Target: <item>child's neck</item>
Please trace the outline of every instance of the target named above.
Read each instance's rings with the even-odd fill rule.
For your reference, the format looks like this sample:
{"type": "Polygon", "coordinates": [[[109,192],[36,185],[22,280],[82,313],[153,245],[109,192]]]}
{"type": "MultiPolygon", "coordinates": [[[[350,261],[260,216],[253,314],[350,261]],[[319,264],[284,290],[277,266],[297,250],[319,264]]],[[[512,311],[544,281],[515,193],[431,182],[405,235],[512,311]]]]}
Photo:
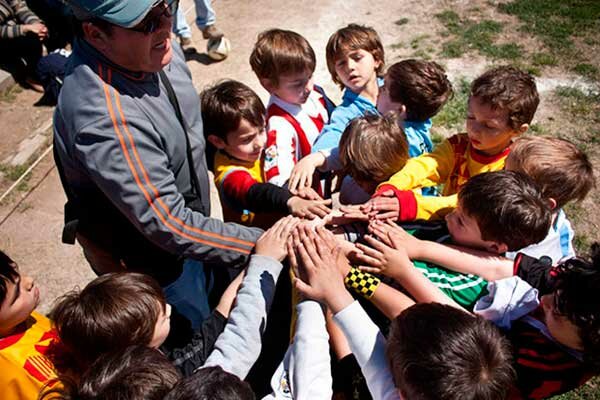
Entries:
{"type": "Polygon", "coordinates": [[[377,75],[374,75],[374,78],[369,81],[362,89],[358,94],[359,95],[369,100],[374,104],[376,104],[379,90],[377,75]]]}

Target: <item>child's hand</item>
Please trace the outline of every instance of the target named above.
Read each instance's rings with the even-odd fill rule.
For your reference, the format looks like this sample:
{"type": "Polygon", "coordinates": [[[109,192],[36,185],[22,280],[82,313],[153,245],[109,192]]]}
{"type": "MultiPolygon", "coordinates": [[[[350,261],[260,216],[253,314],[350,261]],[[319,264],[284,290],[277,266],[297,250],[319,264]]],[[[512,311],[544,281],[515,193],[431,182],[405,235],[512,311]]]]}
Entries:
{"type": "Polygon", "coordinates": [[[375,219],[384,220],[389,219],[394,220],[398,220],[400,213],[400,203],[393,191],[389,190],[384,192],[379,196],[372,198],[361,206],[361,212],[368,214],[371,219],[375,219]]]}
{"type": "Polygon", "coordinates": [[[391,220],[387,220],[384,222],[380,220],[372,220],[369,224],[369,231],[380,239],[384,243],[389,246],[397,249],[401,247],[405,249],[410,259],[419,259],[421,256],[421,252],[423,241],[409,234],[401,227],[391,220]]]}
{"type": "Polygon", "coordinates": [[[327,200],[310,200],[304,199],[298,196],[293,196],[288,200],[287,205],[290,212],[293,216],[303,218],[313,219],[316,217],[325,218],[332,210],[327,206],[331,204],[331,199],[327,200]]]}
{"type": "Polygon", "coordinates": [[[271,257],[281,262],[285,258],[287,254],[286,242],[292,231],[301,220],[288,215],[278,221],[269,229],[262,234],[255,245],[255,254],[271,257]]]}
{"type": "Polygon", "coordinates": [[[293,236],[294,247],[299,265],[297,278],[294,279],[294,286],[304,296],[329,305],[338,301],[337,297],[344,297],[343,293],[347,294],[343,280],[344,276],[337,266],[338,260],[341,256],[341,250],[335,246],[334,241],[323,239],[329,237],[321,227],[317,233],[306,227],[300,227],[294,231],[293,236]]]}
{"type": "Polygon", "coordinates": [[[336,220],[338,225],[339,225],[356,221],[369,221],[369,214],[363,211],[363,205],[349,205],[341,206],[340,209],[342,216],[336,220]]]}
{"type": "Polygon", "coordinates": [[[298,189],[306,187],[311,187],[312,185],[313,176],[317,167],[324,165],[325,161],[325,157],[322,153],[318,152],[306,156],[298,161],[291,172],[288,182],[288,189],[294,194],[298,194],[298,189]]]}
{"type": "Polygon", "coordinates": [[[323,198],[311,187],[305,187],[297,189],[295,195],[296,195],[304,199],[311,200],[323,200],[323,198]]]}
{"type": "Polygon", "coordinates": [[[364,239],[371,247],[361,244],[357,244],[357,248],[361,250],[362,254],[356,254],[356,257],[360,262],[368,264],[368,266],[361,266],[360,269],[369,272],[384,274],[393,278],[398,281],[402,281],[402,277],[408,268],[412,268],[412,264],[405,250],[396,242],[394,237],[390,236],[392,246],[389,246],[370,235],[366,235],[364,239]]]}

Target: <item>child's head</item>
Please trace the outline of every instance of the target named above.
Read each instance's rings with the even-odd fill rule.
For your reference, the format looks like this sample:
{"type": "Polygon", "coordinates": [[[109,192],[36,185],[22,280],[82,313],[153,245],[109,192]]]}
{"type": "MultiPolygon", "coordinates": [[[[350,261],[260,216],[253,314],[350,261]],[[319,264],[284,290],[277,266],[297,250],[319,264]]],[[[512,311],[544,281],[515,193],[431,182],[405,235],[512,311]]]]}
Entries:
{"type": "Polygon", "coordinates": [[[200,368],[192,375],[180,381],[163,400],[198,400],[202,399],[221,400],[254,400],[255,396],[249,384],[245,382],[238,377],[230,373],[225,371],[219,366],[200,368]]]}
{"type": "Polygon", "coordinates": [[[31,277],[19,275],[17,264],[9,257],[4,252],[0,251],[0,338],[10,334],[18,326],[28,318],[39,302],[39,290],[31,277]]]}
{"type": "Polygon", "coordinates": [[[506,160],[505,169],[524,173],[532,178],[541,187],[544,197],[556,201],[556,207],[561,208],[569,202],[575,200],[579,201],[584,199],[595,183],[593,167],[586,154],[570,141],[563,139],[551,137],[528,136],[517,139],[511,146],[511,150],[506,160]]]}
{"type": "Polygon", "coordinates": [[[365,86],[372,80],[382,75],[384,67],[384,49],[378,34],[373,28],[355,24],[349,24],[348,26],[337,31],[330,37],[326,47],[326,54],[327,66],[334,82],[338,84],[341,88],[346,87],[356,93],[360,93],[365,86]]]}
{"type": "Polygon", "coordinates": [[[166,303],[162,289],[154,279],[146,275],[137,273],[113,273],[100,276],[92,281],[80,292],[74,291],[66,294],[58,300],[50,314],[60,338],[61,350],[66,351],[75,365],[69,366],[85,370],[101,355],[137,344],[157,348],[165,341],[170,329],[170,306],[166,303]]]}
{"type": "Polygon", "coordinates": [[[434,303],[421,303],[404,310],[392,323],[387,345],[387,354],[396,386],[404,398],[421,400],[446,399],[501,399],[506,397],[515,377],[511,364],[511,353],[507,341],[491,323],[479,317],[450,306],[434,303]]]}
{"type": "Polygon", "coordinates": [[[385,86],[380,89],[377,104],[378,110],[384,114],[391,111],[397,112],[408,121],[424,121],[434,116],[452,95],[452,86],[443,68],[438,64],[432,61],[410,59],[398,62],[389,67],[385,76],[385,86]]]}
{"type": "Polygon", "coordinates": [[[350,175],[367,193],[372,194],[378,184],[387,180],[395,173],[402,169],[408,159],[408,146],[405,134],[395,121],[394,115],[383,116],[372,114],[368,114],[362,117],[354,119],[345,129],[339,144],[339,155],[345,174],[350,175]]]}
{"type": "Polygon", "coordinates": [[[583,352],[584,363],[596,372],[600,372],[600,297],[598,293],[600,289],[600,243],[595,243],[592,247],[592,253],[591,260],[573,258],[565,261],[558,266],[554,274],[554,289],[552,293],[542,296],[541,301],[544,314],[545,324],[554,339],[566,346],[583,352]]]}
{"type": "Polygon", "coordinates": [[[96,360],[77,382],[63,381],[64,386],[45,392],[41,399],[54,399],[58,398],[64,400],[161,400],[180,379],[180,375],[170,360],[161,351],[142,345],[136,345],[114,352],[105,354],[96,360]]]}
{"type": "Polygon", "coordinates": [[[509,146],[513,138],[525,132],[532,120],[539,103],[539,98],[534,78],[530,75],[513,67],[505,66],[487,71],[472,83],[467,112],[467,132],[473,148],[487,155],[499,154],[509,146]]]}
{"type": "Polygon", "coordinates": [[[250,64],[261,84],[269,93],[275,95],[285,101],[294,104],[304,104],[313,88],[313,81],[312,76],[316,66],[316,59],[314,51],[306,39],[297,33],[292,31],[277,29],[272,29],[260,33],[250,57],[250,64]]]}
{"type": "Polygon", "coordinates": [[[498,254],[508,251],[514,251],[544,240],[550,228],[552,217],[551,204],[542,195],[541,191],[531,178],[523,174],[510,171],[496,171],[477,175],[469,179],[461,189],[458,195],[458,206],[454,211],[446,216],[448,230],[453,240],[457,244],[469,247],[479,248],[498,254]]]}
{"type": "Polygon", "coordinates": [[[255,92],[243,83],[231,80],[227,80],[205,90],[201,94],[201,107],[204,133],[209,143],[232,156],[243,161],[253,162],[260,158],[263,149],[266,142],[265,123],[265,116],[266,112],[262,102],[255,92]]]}

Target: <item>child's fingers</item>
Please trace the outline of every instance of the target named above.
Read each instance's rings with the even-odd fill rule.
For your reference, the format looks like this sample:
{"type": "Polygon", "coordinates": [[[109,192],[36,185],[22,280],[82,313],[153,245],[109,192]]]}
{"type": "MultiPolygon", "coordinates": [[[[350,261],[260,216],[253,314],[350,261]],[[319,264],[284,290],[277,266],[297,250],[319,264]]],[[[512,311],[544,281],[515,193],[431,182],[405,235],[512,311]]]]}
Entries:
{"type": "Polygon", "coordinates": [[[363,253],[364,254],[356,254],[355,256],[356,260],[357,260],[361,263],[367,264],[373,267],[382,267],[383,265],[382,261],[380,259],[369,256],[363,253]]]}
{"type": "Polygon", "coordinates": [[[379,220],[384,220],[388,219],[393,220],[397,220],[398,218],[398,213],[395,211],[391,211],[382,213],[376,215],[375,218],[379,220]]]}
{"type": "Polygon", "coordinates": [[[290,216],[288,216],[286,221],[283,223],[281,228],[280,235],[281,240],[287,240],[294,228],[300,223],[300,219],[290,216]]]}
{"type": "Polygon", "coordinates": [[[382,272],[382,269],[377,267],[365,266],[362,265],[358,266],[358,269],[364,272],[379,274],[383,273],[382,272]]]}
{"type": "Polygon", "coordinates": [[[311,257],[309,253],[305,247],[304,242],[300,242],[300,243],[296,248],[301,264],[301,265],[308,274],[311,274],[315,269],[316,268],[311,257]]]}
{"type": "Polygon", "coordinates": [[[293,284],[295,289],[303,296],[307,298],[314,299],[315,299],[314,292],[311,287],[298,278],[294,278],[293,284]]]}
{"type": "MultiPolygon", "coordinates": [[[[374,258],[381,259],[383,258],[383,252],[380,250],[382,249],[374,248],[375,246],[370,247],[360,243],[355,244],[362,252],[364,254],[374,258]]],[[[376,243],[376,244],[380,244],[380,242],[375,239],[371,237],[372,241],[376,243]]],[[[370,236],[366,235],[365,239],[370,236]]]]}

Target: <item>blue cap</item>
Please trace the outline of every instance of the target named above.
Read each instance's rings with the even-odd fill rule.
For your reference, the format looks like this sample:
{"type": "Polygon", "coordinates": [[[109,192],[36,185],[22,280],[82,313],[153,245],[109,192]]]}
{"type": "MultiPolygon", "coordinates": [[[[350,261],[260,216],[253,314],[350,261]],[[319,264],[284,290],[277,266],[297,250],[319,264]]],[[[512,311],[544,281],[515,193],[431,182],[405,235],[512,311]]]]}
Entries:
{"type": "Polygon", "coordinates": [[[83,20],[95,17],[125,28],[131,28],[141,22],[146,15],[158,0],[66,0],[72,8],[76,18],[83,20]]]}

